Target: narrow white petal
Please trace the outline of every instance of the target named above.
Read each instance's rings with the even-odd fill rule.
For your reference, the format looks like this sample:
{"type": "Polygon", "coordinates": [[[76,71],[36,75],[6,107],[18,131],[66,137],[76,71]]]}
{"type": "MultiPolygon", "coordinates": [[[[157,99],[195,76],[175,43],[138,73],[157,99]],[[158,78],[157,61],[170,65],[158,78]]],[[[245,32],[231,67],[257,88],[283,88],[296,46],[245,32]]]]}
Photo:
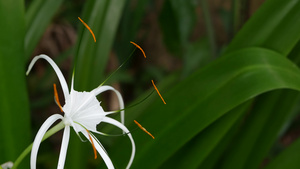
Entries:
{"type": "Polygon", "coordinates": [[[58,164],[57,169],[63,169],[64,167],[67,151],[70,135],[70,126],[65,126],[65,127],[62,140],[61,148],[59,158],[59,160],[58,164]]]}
{"type": "MultiPolygon", "coordinates": [[[[114,169],[113,163],[112,162],[106,151],[99,141],[99,140],[94,139],[97,137],[91,137],[93,141],[95,147],[98,152],[102,158],[106,165],[108,169],[114,169]]],[[[88,135],[87,131],[83,131],[82,133],[84,134],[87,139],[91,142],[88,135]]]]}
{"type": "Polygon", "coordinates": [[[110,86],[100,86],[91,91],[92,92],[94,92],[96,96],[97,95],[101,93],[106,91],[111,90],[116,93],[117,96],[119,101],[120,110],[123,110],[119,113],[121,113],[121,120],[122,124],[125,124],[124,112],[123,108],[124,110],[124,102],[122,97],[119,91],[118,91],[112,87],[110,86]]]}
{"type": "Polygon", "coordinates": [[[46,55],[42,54],[41,55],[34,57],[30,64],[26,73],[26,75],[28,75],[36,61],[41,58],[46,60],[52,67],[56,73],[59,79],[60,83],[61,84],[65,99],[66,99],[68,94],[69,94],[69,90],[65,79],[62,73],[58,67],[52,59],[46,55]]]}
{"type": "Polygon", "coordinates": [[[104,112],[105,116],[112,114],[118,113],[118,111],[107,111],[109,112],[104,112]]]}
{"type": "Polygon", "coordinates": [[[38,150],[43,137],[48,129],[50,128],[53,123],[59,119],[60,119],[64,118],[62,116],[58,114],[53,114],[55,115],[50,116],[43,124],[39,130],[34,140],[31,152],[31,156],[30,163],[31,169],[36,169],[36,163],[38,150]]]}
{"type": "Polygon", "coordinates": [[[103,122],[105,122],[116,126],[123,130],[126,134],[127,132],[127,134],[130,139],[132,146],[132,153],[128,164],[126,168],[127,169],[129,169],[133,161],[135,155],[136,147],[135,149],[135,144],[132,136],[128,129],[121,123],[118,121],[114,119],[107,117],[106,116],[103,120],[103,122]]]}

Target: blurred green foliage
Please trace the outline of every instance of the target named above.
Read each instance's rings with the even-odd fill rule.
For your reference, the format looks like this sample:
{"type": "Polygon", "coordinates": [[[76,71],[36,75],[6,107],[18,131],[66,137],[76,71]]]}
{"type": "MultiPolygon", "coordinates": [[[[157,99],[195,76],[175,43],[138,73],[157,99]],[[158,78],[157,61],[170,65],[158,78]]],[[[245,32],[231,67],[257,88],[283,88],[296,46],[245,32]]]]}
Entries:
{"type": "MultiPolygon", "coordinates": [[[[212,10],[213,3],[205,0],[192,0],[136,1],[103,0],[49,1],[37,0],[25,1],[19,0],[12,2],[5,0],[0,0],[0,15],[2,19],[0,27],[0,117],[1,121],[0,130],[0,164],[9,161],[14,161],[18,155],[33,139],[42,122],[50,113],[55,112],[52,89],[52,83],[57,82],[55,75],[51,69],[41,64],[28,78],[26,87],[25,70],[28,62],[39,45],[43,42],[42,37],[51,24],[69,23],[77,32],[76,42],[69,48],[65,48],[56,56],[52,56],[69,78],[75,67],[75,89],[81,91],[95,88],[130,55],[134,48],[128,41],[135,41],[146,50],[147,59],[143,58],[140,51],[136,50],[131,60],[110,79],[109,84],[119,84],[127,105],[138,102],[149,94],[152,78],[156,83],[167,103],[163,104],[158,96],[154,93],[142,103],[126,111],[126,126],[133,131],[136,127],[132,120],[137,120],[155,136],[155,141],[139,130],[133,132],[137,147],[136,157],[132,168],[203,168],[207,169],[220,168],[228,169],[279,168],[299,168],[299,139],[293,138],[293,142],[289,147],[281,140],[289,136],[290,132],[297,129],[299,111],[300,71],[298,67],[300,63],[300,43],[299,0],[268,0],[246,21],[250,9],[245,6],[253,1],[223,1],[232,7],[228,9],[224,6],[212,10]],[[95,44],[89,32],[77,19],[79,15],[93,30],[98,40],[95,44]],[[224,35],[223,39],[218,36],[224,35]]],[[[83,143],[75,135],[71,135],[71,140],[68,150],[66,168],[78,169],[85,168],[106,168],[101,159],[94,160],[91,146],[87,143],[83,143]]],[[[131,146],[126,137],[99,137],[117,168],[124,168],[129,160],[131,146]]],[[[60,142],[60,135],[55,135],[52,140],[46,140],[42,145],[38,158],[38,168],[55,168],[57,161],[60,142]]],[[[110,133],[119,133],[113,127],[100,124],[98,129],[110,133]]],[[[105,109],[109,108],[108,94],[100,98],[105,109]]],[[[19,168],[28,168],[28,158],[19,168]]]]}
{"type": "MultiPolygon", "coordinates": [[[[24,14],[23,1],[0,1],[0,17],[3,18],[1,22],[0,49],[0,80],[1,78],[0,87],[0,120],[1,118],[0,127],[0,149],[1,153],[0,154],[1,164],[7,161],[16,159],[23,150],[31,141],[30,117],[29,104],[26,87],[25,74],[25,60],[24,50],[25,24],[25,18],[24,14]],[[12,15],[8,15],[11,11],[15,11],[12,15]]],[[[30,164],[27,160],[26,164],[30,164]]]]}

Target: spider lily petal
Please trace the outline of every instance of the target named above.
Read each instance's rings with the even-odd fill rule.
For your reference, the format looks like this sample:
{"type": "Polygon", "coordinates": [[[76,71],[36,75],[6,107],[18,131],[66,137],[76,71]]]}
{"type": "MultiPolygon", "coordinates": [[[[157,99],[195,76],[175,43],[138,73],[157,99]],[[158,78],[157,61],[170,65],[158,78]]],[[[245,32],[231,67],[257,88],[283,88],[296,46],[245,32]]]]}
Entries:
{"type": "Polygon", "coordinates": [[[125,120],[124,117],[124,102],[122,97],[119,91],[118,91],[112,87],[110,86],[100,86],[91,91],[95,93],[95,95],[97,95],[103,92],[110,90],[116,93],[118,100],[119,100],[120,110],[123,110],[119,113],[121,113],[121,121],[123,125],[125,120]]]}
{"type": "MultiPolygon", "coordinates": [[[[108,168],[109,169],[114,169],[113,163],[112,162],[106,151],[102,145],[96,137],[92,136],[91,138],[93,141],[95,147],[97,151],[101,156],[103,160],[108,168]]],[[[83,132],[82,132],[87,139],[91,142],[91,140],[90,140],[87,132],[85,131],[83,132]]]]}
{"type": "Polygon", "coordinates": [[[118,121],[114,119],[107,117],[105,117],[102,121],[113,125],[118,127],[124,131],[126,133],[127,133],[128,136],[131,142],[132,146],[132,153],[128,164],[126,168],[127,169],[129,169],[133,161],[135,155],[136,147],[135,149],[135,144],[132,136],[128,129],[121,123],[118,121]]]}
{"type": "Polygon", "coordinates": [[[53,114],[55,115],[50,116],[42,125],[37,134],[34,140],[31,152],[31,162],[30,160],[31,169],[36,169],[36,163],[38,150],[41,142],[46,132],[54,122],[60,119],[64,119],[62,118],[64,117],[58,114],[53,114]]]}
{"type": "Polygon", "coordinates": [[[52,67],[56,73],[59,79],[64,95],[65,99],[66,98],[68,94],[69,96],[69,90],[65,79],[62,73],[58,67],[52,59],[46,55],[42,54],[41,55],[34,57],[30,64],[26,73],[26,75],[28,75],[36,61],[39,59],[44,59],[49,62],[49,63],[52,67]]]}
{"type": "Polygon", "coordinates": [[[65,159],[66,159],[67,149],[69,141],[70,133],[70,126],[65,126],[63,135],[61,148],[59,158],[58,167],[56,168],[61,169],[65,168],[64,167],[65,159]]]}

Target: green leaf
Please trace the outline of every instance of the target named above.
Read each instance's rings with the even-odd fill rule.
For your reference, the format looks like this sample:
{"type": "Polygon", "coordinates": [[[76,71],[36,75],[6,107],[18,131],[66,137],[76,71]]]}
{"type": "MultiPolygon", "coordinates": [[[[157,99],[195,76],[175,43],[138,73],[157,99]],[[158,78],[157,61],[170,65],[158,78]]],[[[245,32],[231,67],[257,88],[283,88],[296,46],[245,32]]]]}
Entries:
{"type": "Polygon", "coordinates": [[[214,149],[221,141],[228,133],[231,129],[237,122],[239,123],[242,116],[249,107],[251,101],[249,101],[243,104],[242,104],[226,114],[215,122],[199,133],[187,143],[178,151],[159,168],[190,168],[188,169],[196,168],[203,162],[214,149]],[[184,159],[182,156],[184,153],[184,159]],[[176,163],[173,162],[176,161],[176,163]]]}
{"type": "Polygon", "coordinates": [[[195,7],[193,4],[192,0],[166,0],[164,3],[162,11],[159,18],[160,24],[163,34],[164,41],[169,50],[174,54],[178,56],[180,56],[184,53],[185,47],[187,43],[193,27],[196,21],[195,12],[195,7]]]}
{"type": "Polygon", "coordinates": [[[93,31],[96,37],[97,41],[95,44],[90,33],[86,28],[81,29],[81,37],[78,41],[77,47],[75,68],[76,66],[75,75],[75,88],[79,90],[90,90],[98,86],[104,81],[105,77],[104,71],[106,67],[106,65],[112,46],[113,41],[114,39],[125,1],[111,0],[105,0],[101,1],[88,1],[82,19],[88,24],[93,31]]]}
{"type": "MultiPolygon", "coordinates": [[[[240,132],[236,137],[237,141],[233,142],[223,159],[222,168],[228,168],[232,169],[247,168],[251,169],[259,167],[263,160],[270,150],[285,126],[289,123],[290,119],[294,113],[294,107],[299,103],[299,93],[294,91],[280,91],[278,92],[271,92],[265,95],[258,97],[256,103],[246,121],[240,132]]],[[[285,1],[284,3],[281,1],[276,0],[272,1],[266,1],[258,11],[254,14],[237,35],[229,46],[226,52],[231,52],[243,48],[251,46],[258,46],[277,51],[285,56],[294,48],[300,37],[298,18],[297,17],[300,13],[297,9],[300,5],[300,1],[285,1]]],[[[294,60],[297,60],[294,55],[294,60]]]]}
{"type": "Polygon", "coordinates": [[[202,168],[209,169],[218,168],[220,165],[219,159],[223,156],[222,155],[227,153],[227,151],[226,150],[230,143],[236,141],[234,138],[235,135],[239,129],[240,123],[240,121],[238,121],[230,130],[220,142],[214,149],[198,167],[198,168],[202,168]]]}
{"type": "MultiPolygon", "coordinates": [[[[150,131],[156,136],[156,140],[150,140],[138,135],[134,135],[137,145],[137,154],[134,162],[132,168],[155,168],[161,165],[185,144],[221,117],[239,105],[265,92],[277,89],[286,88],[300,90],[300,71],[293,63],[279,54],[269,50],[261,48],[246,48],[248,49],[239,50],[217,60],[167,91],[163,95],[168,105],[163,105],[160,100],[157,101],[145,111],[143,116],[140,121],[150,131]]],[[[126,152],[123,147],[125,143],[118,143],[119,147],[115,145],[114,150],[115,159],[122,159],[124,167],[127,162],[125,158],[120,156],[122,151],[126,152]]]]}
{"type": "Polygon", "coordinates": [[[238,33],[228,47],[225,53],[229,53],[242,48],[253,47],[261,47],[270,49],[286,55],[291,51],[294,46],[298,41],[300,37],[300,24],[299,20],[300,10],[299,12],[300,5],[300,1],[296,0],[289,0],[285,1],[279,0],[267,0],[249,20],[238,33]]]}
{"type": "Polygon", "coordinates": [[[25,55],[27,59],[32,53],[46,29],[55,14],[59,8],[63,1],[63,0],[48,1],[38,0],[34,0],[30,5],[28,9],[28,11],[26,11],[26,24],[27,28],[25,40],[25,55]]]}
{"type": "Polygon", "coordinates": [[[210,46],[210,50],[211,52],[212,58],[216,58],[217,54],[217,49],[216,42],[215,33],[212,21],[212,16],[211,18],[208,2],[207,0],[200,0],[199,3],[200,3],[203,15],[203,18],[205,22],[206,31],[208,38],[210,46]]]}
{"type": "MultiPolygon", "coordinates": [[[[144,0],[142,1],[136,1],[138,2],[131,1],[127,1],[125,5],[121,20],[120,19],[120,24],[118,32],[114,46],[115,51],[119,57],[129,56],[131,54],[133,45],[128,43],[131,41],[135,41],[137,35],[142,24],[141,24],[147,11],[147,7],[149,7],[149,4],[150,0],[144,0]]],[[[124,59],[120,60],[123,61],[124,59]]]]}
{"type": "Polygon", "coordinates": [[[267,93],[262,95],[257,98],[250,114],[248,115],[247,120],[244,125],[240,127],[240,132],[235,139],[236,141],[232,143],[233,145],[229,147],[229,152],[224,158],[223,163],[221,168],[230,168],[234,169],[243,168],[258,168],[264,158],[268,153],[271,147],[277,139],[277,138],[280,133],[281,129],[289,119],[294,112],[294,107],[293,105],[298,104],[299,98],[299,93],[294,91],[279,90],[267,93]],[[284,98],[286,99],[279,99],[284,98]]]}
{"type": "Polygon", "coordinates": [[[183,62],[183,70],[182,74],[185,78],[186,77],[192,73],[198,68],[202,66],[206,65],[212,60],[211,58],[211,54],[209,48],[209,44],[207,40],[208,39],[202,39],[198,41],[190,44],[187,47],[187,49],[184,55],[183,62]]]}
{"type": "Polygon", "coordinates": [[[0,14],[1,20],[0,43],[0,77],[1,81],[0,86],[0,131],[1,135],[0,144],[0,163],[15,160],[22,151],[29,143],[31,138],[30,125],[30,115],[28,103],[28,96],[26,91],[25,74],[24,40],[25,32],[24,3],[23,1],[19,0],[14,1],[0,0],[0,14]]]}
{"type": "Polygon", "coordinates": [[[274,159],[270,164],[265,167],[265,169],[280,169],[284,168],[293,169],[298,169],[300,165],[300,159],[299,161],[300,155],[299,153],[300,149],[300,139],[297,139],[296,141],[274,159]]]}

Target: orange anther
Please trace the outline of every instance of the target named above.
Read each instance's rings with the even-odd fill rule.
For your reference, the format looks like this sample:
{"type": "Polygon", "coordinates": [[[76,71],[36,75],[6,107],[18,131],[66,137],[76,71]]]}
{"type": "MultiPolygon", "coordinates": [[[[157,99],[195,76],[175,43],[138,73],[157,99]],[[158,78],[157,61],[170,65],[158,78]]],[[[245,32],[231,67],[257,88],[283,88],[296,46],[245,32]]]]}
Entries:
{"type": "Polygon", "coordinates": [[[53,84],[54,90],[54,94],[56,102],[59,107],[61,111],[62,113],[63,111],[62,107],[59,101],[58,92],[57,94],[56,84],[55,83],[53,84]]]}
{"type": "Polygon", "coordinates": [[[135,43],[131,41],[129,42],[131,43],[137,47],[139,49],[140,49],[146,59],[146,57],[145,52],[143,50],[140,46],[135,43]]]}
{"type": "Polygon", "coordinates": [[[156,86],[157,85],[155,85],[153,80],[151,80],[154,87],[158,94],[162,100],[165,105],[166,103],[158,90],[156,86]]]}
{"type": "Polygon", "coordinates": [[[97,159],[97,153],[94,143],[90,134],[88,130],[86,129],[87,132],[92,145],[94,152],[94,158],[97,159]]]}
{"type": "Polygon", "coordinates": [[[78,18],[83,24],[90,32],[92,35],[94,39],[94,42],[96,42],[96,39],[94,34],[90,27],[79,17],[78,18]]]}
{"type": "Polygon", "coordinates": [[[134,121],[138,126],[140,128],[154,139],[156,138],[149,132],[140,124],[135,120],[134,121]]]}

